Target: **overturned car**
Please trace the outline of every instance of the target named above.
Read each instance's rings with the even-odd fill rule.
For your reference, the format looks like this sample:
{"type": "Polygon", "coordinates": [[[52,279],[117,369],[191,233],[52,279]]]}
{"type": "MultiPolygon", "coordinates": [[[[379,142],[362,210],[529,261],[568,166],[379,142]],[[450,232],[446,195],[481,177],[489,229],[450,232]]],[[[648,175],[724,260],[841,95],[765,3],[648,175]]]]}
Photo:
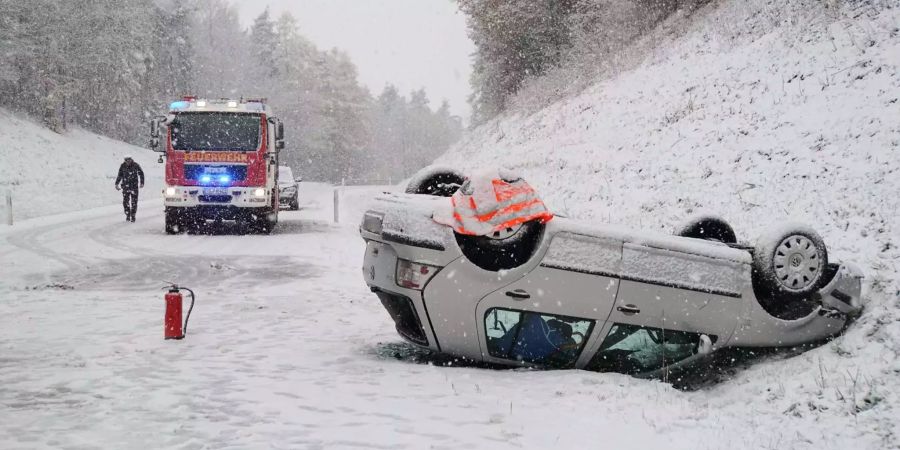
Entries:
{"type": "Polygon", "coordinates": [[[412,180],[405,194],[383,194],[364,215],[359,232],[367,244],[363,265],[364,279],[394,320],[398,333],[407,341],[432,350],[487,363],[624,372],[640,376],[660,376],[703,360],[715,351],[726,348],[791,346],[823,340],[839,333],[860,310],[861,272],[854,264],[829,262],[821,236],[805,226],[785,224],[766,232],[754,246],[738,244],[733,228],[717,216],[696,217],[671,235],[573,221],[547,213],[528,185],[514,174],[494,171],[493,176],[468,179],[452,170],[430,170],[412,180]],[[488,209],[479,207],[493,196],[488,209]]]}

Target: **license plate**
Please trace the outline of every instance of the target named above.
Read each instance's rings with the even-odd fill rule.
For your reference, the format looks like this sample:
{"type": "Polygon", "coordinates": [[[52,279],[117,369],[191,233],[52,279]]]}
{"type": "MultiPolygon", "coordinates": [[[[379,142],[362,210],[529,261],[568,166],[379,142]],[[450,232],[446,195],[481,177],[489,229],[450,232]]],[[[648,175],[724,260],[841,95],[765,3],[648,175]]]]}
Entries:
{"type": "Polygon", "coordinates": [[[228,194],[228,190],[224,188],[208,188],[203,191],[207,195],[226,195],[228,194]]]}

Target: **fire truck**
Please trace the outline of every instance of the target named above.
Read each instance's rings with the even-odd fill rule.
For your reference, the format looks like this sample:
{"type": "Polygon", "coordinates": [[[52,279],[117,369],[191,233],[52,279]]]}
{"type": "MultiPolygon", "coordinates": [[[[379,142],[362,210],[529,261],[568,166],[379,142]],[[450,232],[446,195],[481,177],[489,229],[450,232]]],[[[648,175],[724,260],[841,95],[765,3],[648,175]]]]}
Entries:
{"type": "Polygon", "coordinates": [[[174,234],[199,228],[209,221],[234,221],[255,231],[269,234],[277,223],[279,206],[278,177],[279,153],[284,147],[282,122],[272,114],[264,99],[227,99],[209,100],[189,96],[169,104],[168,115],[155,117],[150,124],[150,147],[161,154],[158,162],[165,164],[165,186],[163,191],[165,210],[165,232],[174,234]]]}

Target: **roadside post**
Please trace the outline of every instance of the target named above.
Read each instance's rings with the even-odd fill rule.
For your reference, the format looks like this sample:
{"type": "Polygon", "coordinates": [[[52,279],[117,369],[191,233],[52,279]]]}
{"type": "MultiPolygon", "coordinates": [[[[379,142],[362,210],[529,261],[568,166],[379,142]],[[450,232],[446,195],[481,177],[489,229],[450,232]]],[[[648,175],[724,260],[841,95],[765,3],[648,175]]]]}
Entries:
{"type": "Polygon", "coordinates": [[[339,223],[339,215],[340,207],[339,203],[340,199],[340,187],[335,187],[333,190],[333,207],[334,223],[339,223]]]}
{"type": "Polygon", "coordinates": [[[11,190],[7,189],[5,193],[6,219],[6,224],[12,227],[13,223],[12,199],[11,190]]]}

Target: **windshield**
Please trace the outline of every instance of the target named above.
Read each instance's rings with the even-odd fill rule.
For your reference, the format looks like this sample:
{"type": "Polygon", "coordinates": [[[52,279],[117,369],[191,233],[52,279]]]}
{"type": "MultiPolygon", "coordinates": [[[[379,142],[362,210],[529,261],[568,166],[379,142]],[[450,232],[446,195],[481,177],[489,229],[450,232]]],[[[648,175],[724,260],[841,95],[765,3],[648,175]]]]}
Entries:
{"type": "Polygon", "coordinates": [[[172,145],[175,150],[186,150],[253,151],[259,149],[260,133],[260,116],[255,114],[217,112],[203,113],[182,113],[176,115],[170,126],[172,141],[172,145]]]}
{"type": "Polygon", "coordinates": [[[292,173],[291,168],[283,166],[279,166],[279,182],[284,183],[292,183],[294,179],[292,173]]]}

